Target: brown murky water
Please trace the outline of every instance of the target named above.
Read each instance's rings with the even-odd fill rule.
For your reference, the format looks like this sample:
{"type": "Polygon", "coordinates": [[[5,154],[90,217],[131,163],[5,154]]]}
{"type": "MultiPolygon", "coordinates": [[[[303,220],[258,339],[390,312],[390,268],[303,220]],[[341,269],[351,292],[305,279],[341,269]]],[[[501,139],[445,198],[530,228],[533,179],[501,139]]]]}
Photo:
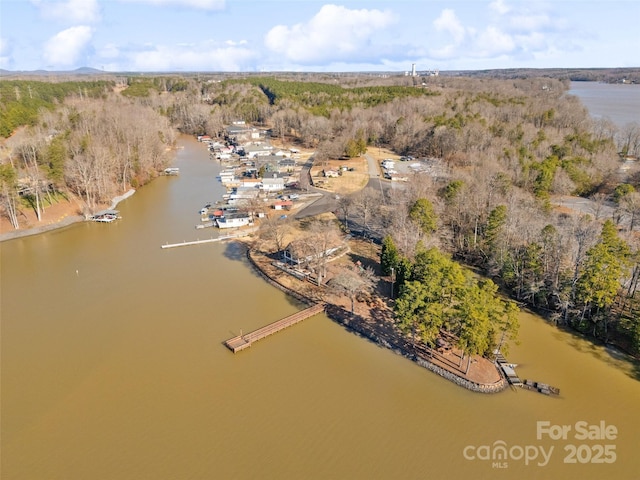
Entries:
{"type": "Polygon", "coordinates": [[[118,206],[124,219],[114,224],[79,224],[66,229],[1,244],[2,386],[2,479],[325,479],[528,478],[633,479],[640,470],[640,417],[637,413],[640,391],[639,368],[617,359],[606,350],[548,326],[538,317],[522,314],[521,345],[512,349],[509,359],[519,364],[520,375],[561,387],[561,399],[524,391],[507,391],[492,397],[474,394],[456,386],[398,356],[348,332],[322,315],[312,318],[235,355],[221,345],[225,339],[296,311],[300,307],[259,278],[248,266],[242,249],[234,244],[211,244],[162,251],[160,244],[207,238],[214,232],[194,229],[200,207],[222,193],[214,177],[219,167],[208,159],[204,146],[184,137],[175,165],[182,169],[179,177],[161,178],[118,206]],[[576,440],[575,423],[615,425],[616,439],[576,440]],[[536,439],[536,421],[572,426],[566,440],[536,439]],[[484,460],[483,446],[508,446],[505,460],[484,460]],[[545,465],[540,448],[555,447],[545,465]],[[526,464],[520,452],[534,452],[539,456],[526,464]]]}

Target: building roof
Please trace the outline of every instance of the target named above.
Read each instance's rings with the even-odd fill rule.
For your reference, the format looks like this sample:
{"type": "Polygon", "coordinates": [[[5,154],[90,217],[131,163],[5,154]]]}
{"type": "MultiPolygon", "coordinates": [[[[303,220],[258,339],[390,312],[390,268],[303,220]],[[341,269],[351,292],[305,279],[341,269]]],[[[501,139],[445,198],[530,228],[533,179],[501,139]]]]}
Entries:
{"type": "Polygon", "coordinates": [[[272,178],[266,177],[268,178],[263,178],[262,183],[265,184],[269,184],[273,185],[278,184],[284,184],[284,178],[282,177],[274,177],[276,178],[270,177],[272,178]]]}

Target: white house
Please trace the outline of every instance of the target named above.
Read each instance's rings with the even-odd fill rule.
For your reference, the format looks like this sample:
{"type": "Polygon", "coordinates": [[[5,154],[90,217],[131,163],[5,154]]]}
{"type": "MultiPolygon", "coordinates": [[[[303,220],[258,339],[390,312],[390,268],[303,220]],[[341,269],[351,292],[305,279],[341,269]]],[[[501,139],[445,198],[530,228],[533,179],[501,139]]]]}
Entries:
{"type": "Polygon", "coordinates": [[[284,178],[280,177],[276,177],[274,178],[263,178],[262,183],[262,190],[268,193],[271,192],[276,192],[284,190],[285,184],[284,178]]]}
{"type": "Polygon", "coordinates": [[[237,213],[235,214],[225,215],[224,217],[216,219],[216,223],[219,228],[236,228],[249,225],[253,223],[249,215],[245,213],[237,213]]]}
{"type": "Polygon", "coordinates": [[[254,158],[261,155],[269,155],[273,153],[273,148],[269,145],[259,145],[251,144],[244,146],[244,152],[246,157],[250,158],[254,158]]]}
{"type": "Polygon", "coordinates": [[[260,179],[250,178],[241,178],[239,181],[240,187],[248,187],[259,188],[261,184],[261,180],[260,179]]]}

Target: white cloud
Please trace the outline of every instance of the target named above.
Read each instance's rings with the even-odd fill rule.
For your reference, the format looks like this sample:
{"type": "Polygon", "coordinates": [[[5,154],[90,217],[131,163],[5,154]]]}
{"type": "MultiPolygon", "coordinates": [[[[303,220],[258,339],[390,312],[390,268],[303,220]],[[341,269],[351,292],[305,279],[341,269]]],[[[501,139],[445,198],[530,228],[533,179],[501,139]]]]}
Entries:
{"type": "Polygon", "coordinates": [[[64,21],[70,23],[93,23],[100,20],[100,10],[98,0],[70,0],[58,1],[36,0],[31,0],[34,5],[39,8],[43,15],[46,17],[64,21]]]}
{"type": "Polygon", "coordinates": [[[489,8],[494,11],[501,15],[508,13],[511,9],[512,8],[508,6],[504,0],[495,0],[489,4],[489,8]]]}
{"type": "Polygon", "coordinates": [[[311,64],[319,62],[348,60],[352,59],[356,61],[373,57],[380,52],[372,47],[371,42],[376,33],[397,21],[390,11],[370,10],[365,9],[355,10],[335,5],[324,5],[316,15],[306,23],[301,23],[291,26],[279,25],[271,29],[265,37],[265,44],[269,49],[278,54],[283,55],[286,60],[303,64],[311,64]]]}
{"type": "Polygon", "coordinates": [[[245,40],[236,41],[230,40],[228,40],[224,42],[224,43],[229,46],[235,46],[246,45],[249,43],[245,40]]]}
{"type": "Polygon", "coordinates": [[[446,9],[442,11],[440,16],[433,22],[434,26],[437,31],[443,31],[449,33],[453,38],[455,44],[461,44],[465,37],[465,29],[458,19],[454,11],[450,9],[446,9]]]}
{"type": "Polygon", "coordinates": [[[93,30],[88,26],[75,26],[62,31],[57,34],[47,41],[44,47],[43,55],[47,64],[56,67],[61,67],[74,66],[86,49],[93,35],[93,30]]]}
{"type": "Polygon", "coordinates": [[[119,66],[121,70],[148,71],[239,71],[246,70],[250,67],[250,63],[257,57],[256,53],[248,48],[236,46],[223,45],[207,42],[202,44],[185,46],[181,45],[169,46],[163,45],[149,46],[145,48],[122,53],[122,60],[127,64],[119,66]]]}
{"type": "Polygon", "coordinates": [[[225,8],[225,0],[120,0],[123,1],[133,3],[143,3],[161,6],[169,5],[180,6],[205,10],[220,10],[225,8]]]}
{"type": "Polygon", "coordinates": [[[488,57],[498,56],[511,53],[516,50],[516,43],[510,34],[506,34],[495,27],[490,26],[478,34],[474,41],[475,47],[475,56],[488,57]]]}
{"type": "Polygon", "coordinates": [[[507,20],[510,31],[519,32],[530,32],[543,30],[544,31],[553,28],[553,23],[547,15],[543,14],[517,14],[509,17],[507,20]]]}
{"type": "MultiPolygon", "coordinates": [[[[566,43],[561,38],[563,20],[552,19],[549,14],[542,10],[533,11],[530,4],[511,6],[504,0],[496,0],[489,4],[490,19],[484,27],[479,29],[463,25],[452,9],[445,9],[433,23],[436,31],[445,34],[441,46],[433,45],[429,52],[430,56],[437,59],[469,58],[486,59],[497,57],[522,58],[543,55],[549,50],[566,50],[566,43]]],[[[541,6],[535,3],[536,8],[541,6]]]]}

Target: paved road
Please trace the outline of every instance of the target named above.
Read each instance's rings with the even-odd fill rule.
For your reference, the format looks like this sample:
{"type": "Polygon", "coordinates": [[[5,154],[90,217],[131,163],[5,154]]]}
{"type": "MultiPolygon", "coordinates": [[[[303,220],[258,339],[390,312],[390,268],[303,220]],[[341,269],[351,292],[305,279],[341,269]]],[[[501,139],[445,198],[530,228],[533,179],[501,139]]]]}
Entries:
{"type": "Polygon", "coordinates": [[[612,218],[615,211],[615,205],[611,202],[604,202],[600,203],[590,199],[572,196],[560,196],[558,197],[552,198],[551,203],[563,207],[585,214],[591,215],[597,218],[612,218]]]}
{"type": "Polygon", "coordinates": [[[306,178],[308,181],[300,183],[308,185],[302,190],[306,193],[315,194],[319,196],[314,200],[311,203],[294,214],[293,218],[298,219],[317,215],[328,212],[335,211],[337,206],[337,202],[333,193],[311,186],[311,178],[310,171],[314,161],[313,154],[303,166],[300,174],[300,178],[306,178]]]}

